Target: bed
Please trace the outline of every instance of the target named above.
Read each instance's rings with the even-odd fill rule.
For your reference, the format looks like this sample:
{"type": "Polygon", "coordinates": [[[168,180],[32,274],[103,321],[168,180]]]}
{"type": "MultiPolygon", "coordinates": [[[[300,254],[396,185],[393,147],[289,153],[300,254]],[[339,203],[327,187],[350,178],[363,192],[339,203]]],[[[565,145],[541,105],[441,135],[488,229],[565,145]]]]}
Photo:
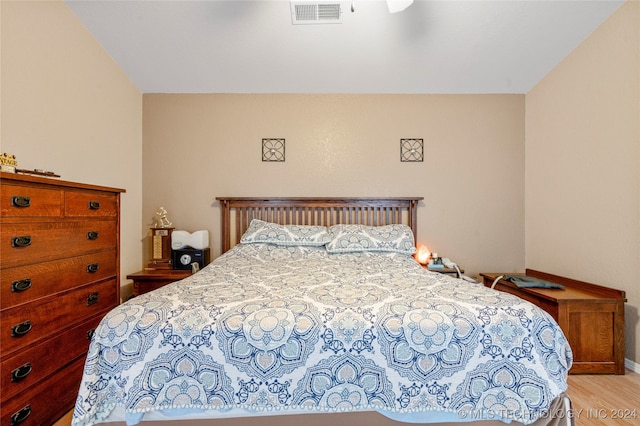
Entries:
{"type": "Polygon", "coordinates": [[[131,299],[107,314],[93,335],[71,424],[88,425],[112,422],[152,424],[168,420],[175,424],[265,425],[270,424],[367,424],[478,422],[482,424],[572,424],[566,378],[572,362],[571,349],[559,327],[546,312],[514,296],[423,269],[414,259],[418,198],[220,198],[222,255],[194,276],[131,299]]]}

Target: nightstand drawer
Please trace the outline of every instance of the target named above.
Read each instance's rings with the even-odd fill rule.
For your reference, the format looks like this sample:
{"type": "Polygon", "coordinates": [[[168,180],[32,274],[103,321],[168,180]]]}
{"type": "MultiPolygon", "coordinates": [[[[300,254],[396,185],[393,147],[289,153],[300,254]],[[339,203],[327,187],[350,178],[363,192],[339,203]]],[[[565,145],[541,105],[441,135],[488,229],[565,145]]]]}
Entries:
{"type": "Polygon", "coordinates": [[[133,280],[134,284],[134,296],[146,293],[162,287],[166,285],[183,279],[190,276],[192,274],[190,270],[156,269],[158,270],[149,269],[137,272],[133,274],[127,275],[127,279],[133,280]]]}

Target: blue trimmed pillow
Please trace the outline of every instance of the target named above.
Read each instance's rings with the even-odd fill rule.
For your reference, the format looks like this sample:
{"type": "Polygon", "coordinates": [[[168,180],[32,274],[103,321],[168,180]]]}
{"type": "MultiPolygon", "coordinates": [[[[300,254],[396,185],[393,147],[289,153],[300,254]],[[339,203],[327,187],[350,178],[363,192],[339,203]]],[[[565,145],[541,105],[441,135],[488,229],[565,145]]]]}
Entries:
{"type": "Polygon", "coordinates": [[[281,246],[322,246],[329,242],[330,238],[327,227],[323,226],[299,225],[282,225],[264,221],[257,219],[253,219],[248,228],[241,238],[241,243],[264,243],[273,244],[281,246]]]}
{"type": "Polygon", "coordinates": [[[331,241],[327,244],[327,250],[329,253],[372,252],[394,252],[412,255],[416,252],[413,232],[408,226],[400,224],[395,224],[391,225],[377,226],[355,225],[335,225],[329,228],[329,233],[331,237],[331,241]]]}

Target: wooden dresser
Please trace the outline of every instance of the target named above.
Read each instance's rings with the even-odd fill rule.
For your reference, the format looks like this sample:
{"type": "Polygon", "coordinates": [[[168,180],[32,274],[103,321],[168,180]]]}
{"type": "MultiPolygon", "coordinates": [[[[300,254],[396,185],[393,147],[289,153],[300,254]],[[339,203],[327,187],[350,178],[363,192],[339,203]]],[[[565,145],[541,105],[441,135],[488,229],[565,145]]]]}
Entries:
{"type": "Polygon", "coordinates": [[[93,331],[102,317],[120,302],[119,254],[120,194],[125,190],[31,176],[0,173],[0,277],[1,283],[0,306],[0,402],[2,406],[0,425],[50,425],[75,405],[86,354],[93,331]]]}
{"type": "MultiPolygon", "coordinates": [[[[626,300],[624,291],[533,270],[527,269],[525,274],[507,274],[511,275],[525,275],[564,285],[565,289],[541,288],[519,288],[509,281],[499,280],[496,284],[495,289],[513,294],[534,304],[548,312],[556,320],[563,331],[572,349],[574,360],[570,373],[577,374],[612,373],[625,374],[624,358],[625,352],[624,325],[624,304],[626,300]]],[[[491,287],[495,279],[504,273],[481,273],[485,286],[491,287]]]]}

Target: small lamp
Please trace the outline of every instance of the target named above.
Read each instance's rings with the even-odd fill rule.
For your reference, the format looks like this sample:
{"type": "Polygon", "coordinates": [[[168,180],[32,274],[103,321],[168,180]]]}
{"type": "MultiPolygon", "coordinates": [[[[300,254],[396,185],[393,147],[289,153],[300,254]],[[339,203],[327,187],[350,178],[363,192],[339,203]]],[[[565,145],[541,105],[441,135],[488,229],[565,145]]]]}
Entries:
{"type": "Polygon", "coordinates": [[[420,245],[416,253],[416,258],[419,263],[425,265],[428,263],[431,256],[431,252],[429,250],[426,245],[420,245]]]}

